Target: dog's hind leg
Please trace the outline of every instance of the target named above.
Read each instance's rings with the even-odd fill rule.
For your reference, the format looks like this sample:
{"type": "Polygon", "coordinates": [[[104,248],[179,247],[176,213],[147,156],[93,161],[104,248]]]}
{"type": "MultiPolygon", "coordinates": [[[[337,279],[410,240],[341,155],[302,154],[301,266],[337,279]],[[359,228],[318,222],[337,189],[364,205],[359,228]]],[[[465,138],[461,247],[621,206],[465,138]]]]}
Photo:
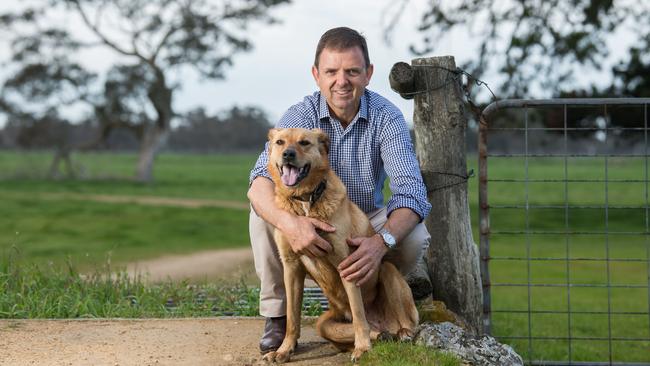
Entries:
{"type": "Polygon", "coordinates": [[[394,329],[399,340],[410,340],[414,335],[414,330],[418,323],[419,317],[412,295],[410,288],[401,274],[391,262],[384,262],[381,264],[379,277],[382,288],[381,290],[384,304],[384,310],[386,314],[392,314],[398,322],[397,329],[394,329]]]}
{"type": "MultiPolygon", "coordinates": [[[[336,347],[342,351],[351,351],[354,349],[355,335],[355,330],[352,323],[344,319],[337,319],[336,313],[331,310],[328,310],[319,317],[316,324],[316,328],[320,336],[333,343],[336,347]]],[[[371,329],[370,332],[370,340],[376,340],[379,335],[378,331],[371,329]]]]}
{"type": "Polygon", "coordinates": [[[316,328],[320,336],[331,342],[342,351],[349,351],[353,349],[355,336],[352,323],[336,319],[336,315],[332,310],[328,310],[319,317],[316,324],[316,328]]]}

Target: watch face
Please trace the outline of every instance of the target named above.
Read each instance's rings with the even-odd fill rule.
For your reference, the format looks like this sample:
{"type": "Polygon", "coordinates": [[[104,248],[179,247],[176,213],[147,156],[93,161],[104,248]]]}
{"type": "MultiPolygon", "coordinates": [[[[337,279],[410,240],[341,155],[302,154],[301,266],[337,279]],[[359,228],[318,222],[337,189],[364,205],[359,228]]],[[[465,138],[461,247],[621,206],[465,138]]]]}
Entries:
{"type": "Polygon", "coordinates": [[[394,248],[396,245],[396,241],[395,239],[390,233],[386,232],[382,234],[382,237],[386,245],[390,248],[394,248]]]}

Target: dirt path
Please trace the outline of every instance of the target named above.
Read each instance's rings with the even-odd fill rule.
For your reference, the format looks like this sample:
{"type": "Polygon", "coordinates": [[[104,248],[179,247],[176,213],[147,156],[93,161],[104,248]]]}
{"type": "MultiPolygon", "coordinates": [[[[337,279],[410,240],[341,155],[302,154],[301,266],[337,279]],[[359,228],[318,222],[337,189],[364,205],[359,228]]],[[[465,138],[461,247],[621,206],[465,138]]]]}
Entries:
{"type": "MultiPolygon", "coordinates": [[[[262,365],[257,345],[263,328],[264,319],[258,318],[201,318],[197,319],[148,319],[128,320],[124,319],[88,320],[0,320],[0,365],[111,365],[262,365]]],[[[128,274],[146,273],[149,281],[193,279],[228,279],[245,277],[256,282],[250,248],[198,252],[187,255],[164,256],[159,258],[131,263],[126,266],[128,274]]],[[[295,365],[347,365],[349,354],[341,354],[332,346],[317,335],[313,327],[314,319],[304,320],[299,349],[294,358],[295,365]]]]}
{"type": "MultiPolygon", "coordinates": [[[[132,203],[145,205],[162,206],[169,206],[189,208],[212,207],[230,208],[244,210],[249,210],[249,205],[247,202],[207,199],[176,198],[172,197],[148,196],[119,195],[107,194],[94,194],[64,193],[44,192],[35,194],[38,198],[48,200],[70,200],[89,201],[109,203],[132,203]]],[[[12,195],[17,195],[21,192],[12,192],[12,195]]],[[[30,198],[34,196],[34,193],[29,193],[30,198]]]]}
{"type": "MultiPolygon", "coordinates": [[[[195,319],[109,320],[0,320],[0,365],[6,366],[41,365],[211,365],[261,365],[257,344],[263,324],[263,319],[247,318],[195,319]]],[[[299,347],[290,365],[344,365],[349,363],[349,354],[339,352],[316,334],[313,325],[314,319],[304,320],[299,347]]]]}
{"type": "Polygon", "coordinates": [[[230,279],[235,278],[254,279],[254,268],[251,248],[240,248],[197,252],[187,255],[171,255],[153,259],[134,262],[127,265],[127,271],[129,275],[144,274],[146,279],[153,282],[160,282],[168,279],[177,280],[189,279],[194,280],[230,279]]]}
{"type": "MultiPolygon", "coordinates": [[[[183,319],[118,319],[82,320],[0,320],[0,366],[45,365],[213,365],[265,365],[259,354],[258,345],[264,322],[263,318],[187,318],[183,319]]],[[[131,264],[127,267],[132,274],[146,269],[150,280],[196,278],[227,278],[238,271],[253,271],[251,250],[247,249],[201,252],[184,256],[169,256],[131,264]]],[[[349,353],[342,353],[316,334],[314,327],[315,318],[303,319],[299,349],[292,359],[292,365],[349,365],[349,353]]]]}
{"type": "MultiPolygon", "coordinates": [[[[260,318],[201,318],[197,319],[136,319],[68,320],[0,320],[0,366],[27,365],[261,365],[258,343],[263,327],[264,320],[260,318]]],[[[194,279],[192,280],[237,278],[244,277],[256,282],[250,248],[198,252],[187,255],[172,255],[127,264],[127,272],[132,275],[145,274],[148,281],[194,279]]],[[[317,335],[313,327],[314,319],[303,320],[299,349],[293,357],[291,365],[349,365],[349,354],[341,353],[317,335]]],[[[113,203],[132,203],[152,205],[167,205],[183,207],[225,207],[241,209],[248,209],[248,205],[240,202],[128,196],[47,193],[40,197],[47,199],[74,199],[113,203]]]]}

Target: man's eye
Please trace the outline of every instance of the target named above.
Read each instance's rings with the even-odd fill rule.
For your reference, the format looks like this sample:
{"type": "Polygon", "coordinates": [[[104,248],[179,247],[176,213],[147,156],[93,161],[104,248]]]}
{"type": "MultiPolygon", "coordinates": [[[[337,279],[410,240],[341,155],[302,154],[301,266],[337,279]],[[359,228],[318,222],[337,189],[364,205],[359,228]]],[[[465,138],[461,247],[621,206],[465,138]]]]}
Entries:
{"type": "Polygon", "coordinates": [[[359,70],[349,70],[348,73],[348,75],[353,76],[357,76],[361,73],[360,72],[359,70]]]}
{"type": "Polygon", "coordinates": [[[284,144],[284,140],[276,140],[276,144],[278,145],[282,145],[284,144]]]}
{"type": "Polygon", "coordinates": [[[310,142],[306,140],[302,140],[298,142],[301,146],[306,146],[310,145],[310,142]]]}

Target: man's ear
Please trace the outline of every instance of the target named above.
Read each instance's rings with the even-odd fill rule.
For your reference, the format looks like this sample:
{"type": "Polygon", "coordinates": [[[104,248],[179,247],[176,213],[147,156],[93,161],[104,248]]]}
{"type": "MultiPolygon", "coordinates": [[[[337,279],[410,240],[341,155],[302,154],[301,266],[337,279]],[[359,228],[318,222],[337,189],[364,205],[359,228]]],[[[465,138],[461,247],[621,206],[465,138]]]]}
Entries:
{"type": "Polygon", "coordinates": [[[319,77],[318,68],[314,65],[313,64],[311,69],[312,75],[316,83],[318,84],[319,80],[319,77]]]}
{"type": "Polygon", "coordinates": [[[319,151],[320,149],[321,153],[326,155],[329,154],[330,139],[328,134],[326,133],[322,130],[318,128],[315,128],[311,130],[316,133],[318,137],[319,147],[319,151]]]}
{"type": "Polygon", "coordinates": [[[368,85],[370,81],[374,71],[374,66],[375,65],[371,64],[366,68],[366,86],[368,85]]]}

